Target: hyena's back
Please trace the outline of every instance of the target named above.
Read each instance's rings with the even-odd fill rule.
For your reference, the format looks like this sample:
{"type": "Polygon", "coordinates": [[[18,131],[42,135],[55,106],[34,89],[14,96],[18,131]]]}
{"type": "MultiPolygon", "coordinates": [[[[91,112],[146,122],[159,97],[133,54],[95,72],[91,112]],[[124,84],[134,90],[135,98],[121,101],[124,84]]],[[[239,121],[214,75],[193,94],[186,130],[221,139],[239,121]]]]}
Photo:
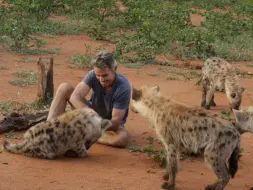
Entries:
{"type": "Polygon", "coordinates": [[[229,64],[226,60],[216,57],[211,57],[213,58],[208,58],[205,62],[202,69],[202,80],[208,80],[208,82],[215,86],[216,89],[220,91],[225,91],[225,79],[227,74],[233,71],[230,62],[229,64]]]}

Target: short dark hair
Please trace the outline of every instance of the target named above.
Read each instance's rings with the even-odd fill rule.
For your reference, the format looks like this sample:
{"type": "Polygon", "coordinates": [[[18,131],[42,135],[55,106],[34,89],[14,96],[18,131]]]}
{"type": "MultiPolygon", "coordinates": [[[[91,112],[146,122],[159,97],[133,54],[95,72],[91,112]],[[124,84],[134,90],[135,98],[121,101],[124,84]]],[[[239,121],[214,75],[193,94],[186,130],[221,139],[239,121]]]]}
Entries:
{"type": "Polygon", "coordinates": [[[117,65],[117,62],[114,57],[112,53],[107,52],[103,50],[99,52],[91,62],[93,66],[100,68],[107,68],[107,67],[112,70],[116,69],[117,65]]]}

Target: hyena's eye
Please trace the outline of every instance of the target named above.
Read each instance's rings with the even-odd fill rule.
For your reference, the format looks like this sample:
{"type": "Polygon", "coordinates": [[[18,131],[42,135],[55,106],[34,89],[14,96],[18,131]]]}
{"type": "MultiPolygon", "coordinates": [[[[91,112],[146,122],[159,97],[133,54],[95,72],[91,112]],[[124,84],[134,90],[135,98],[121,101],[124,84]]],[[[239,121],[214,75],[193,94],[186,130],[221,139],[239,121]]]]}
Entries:
{"type": "Polygon", "coordinates": [[[237,97],[236,96],[236,93],[232,93],[231,96],[233,98],[237,97]]]}

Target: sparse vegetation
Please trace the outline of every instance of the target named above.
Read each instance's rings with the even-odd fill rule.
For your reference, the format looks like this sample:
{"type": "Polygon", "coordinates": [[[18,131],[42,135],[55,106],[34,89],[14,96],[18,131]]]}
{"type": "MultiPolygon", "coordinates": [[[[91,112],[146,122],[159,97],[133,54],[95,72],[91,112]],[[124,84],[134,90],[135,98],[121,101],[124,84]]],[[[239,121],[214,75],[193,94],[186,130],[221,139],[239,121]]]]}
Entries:
{"type": "Polygon", "coordinates": [[[166,166],[166,154],[164,150],[154,150],[156,149],[152,146],[151,145],[140,148],[141,147],[137,147],[134,145],[127,148],[130,150],[128,151],[133,152],[141,152],[148,153],[149,158],[150,157],[153,157],[155,161],[158,161],[160,166],[160,167],[165,168],[166,166]]]}
{"type": "Polygon", "coordinates": [[[47,109],[48,109],[49,105],[45,105],[40,102],[37,100],[30,102],[26,102],[8,101],[4,101],[0,102],[0,113],[5,115],[13,112],[24,113],[34,113],[40,110],[47,109]]]}
{"type": "Polygon", "coordinates": [[[0,152],[1,154],[4,148],[2,147],[0,147],[0,152]]]}
{"type": "MultiPolygon", "coordinates": [[[[56,2],[51,0],[29,2],[31,1],[7,0],[4,2],[11,5],[7,7],[0,3],[0,33],[1,39],[9,37],[9,46],[11,50],[35,54],[35,51],[29,51],[32,39],[36,41],[36,46],[40,49],[45,43],[44,41],[34,38],[33,34],[45,35],[76,34],[85,32],[92,38],[96,40],[105,40],[110,42],[116,44],[115,54],[121,63],[141,63],[141,64],[156,63],[154,60],[157,54],[175,55],[182,59],[204,59],[210,56],[218,56],[230,60],[248,60],[252,59],[253,41],[252,28],[253,30],[253,5],[247,0],[236,1],[232,0],[212,1],[195,1],[173,0],[173,4],[164,0],[160,0],[155,3],[150,0],[122,0],[121,2],[124,7],[120,9],[116,4],[114,0],[103,0],[98,2],[74,0],[76,1],[61,0],[56,2]],[[191,14],[203,16],[203,20],[198,27],[191,22],[191,14]],[[68,19],[61,21],[48,19],[50,14],[66,15],[68,19]],[[136,54],[130,58],[126,58],[125,53],[132,53],[136,54]],[[214,10],[219,7],[220,11],[214,10]],[[15,14],[17,10],[20,14],[15,14]],[[204,10],[196,9],[196,7],[204,10]]],[[[135,67],[135,64],[128,67],[135,67]]]]}
{"type": "Polygon", "coordinates": [[[69,63],[70,61],[69,67],[87,68],[91,68],[91,57],[89,57],[84,55],[78,54],[76,54],[71,57],[69,63]]]}
{"type": "Polygon", "coordinates": [[[24,70],[20,71],[12,74],[15,76],[19,78],[20,79],[17,79],[9,81],[10,84],[20,86],[22,87],[27,86],[32,86],[36,85],[38,81],[37,72],[36,72],[29,70],[24,70]]]}
{"type": "Polygon", "coordinates": [[[247,67],[253,67],[253,63],[248,63],[250,64],[246,64],[247,67]]]}
{"type": "Polygon", "coordinates": [[[221,114],[222,117],[230,121],[231,119],[231,113],[230,112],[222,111],[221,114]]]}
{"type": "Polygon", "coordinates": [[[21,137],[13,134],[14,130],[9,132],[5,135],[5,138],[18,139],[22,138],[21,137]]]}
{"type": "Polygon", "coordinates": [[[0,66],[0,70],[8,70],[8,67],[2,66],[0,66]]]}

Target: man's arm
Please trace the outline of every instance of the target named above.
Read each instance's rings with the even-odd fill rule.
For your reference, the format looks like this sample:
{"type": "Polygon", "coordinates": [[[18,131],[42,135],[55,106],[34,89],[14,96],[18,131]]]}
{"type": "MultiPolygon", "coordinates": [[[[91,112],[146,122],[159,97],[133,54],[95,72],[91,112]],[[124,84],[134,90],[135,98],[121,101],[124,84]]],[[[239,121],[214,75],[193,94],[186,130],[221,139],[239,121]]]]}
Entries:
{"type": "Polygon", "coordinates": [[[110,120],[112,124],[112,126],[107,130],[110,131],[114,131],[118,130],[119,127],[123,119],[126,112],[126,110],[124,109],[119,109],[113,108],[112,113],[112,119],[110,120]]]}
{"type": "Polygon", "coordinates": [[[112,113],[112,117],[111,121],[112,125],[108,130],[111,130],[116,131],[119,127],[122,122],[123,119],[125,115],[126,111],[129,107],[131,94],[131,88],[128,87],[128,86],[125,88],[121,88],[125,90],[123,92],[118,96],[116,101],[114,103],[112,113]],[[126,90],[124,89],[128,89],[126,90]]]}
{"type": "Polygon", "coordinates": [[[70,98],[70,103],[75,107],[73,108],[78,108],[88,106],[83,102],[86,97],[88,94],[91,88],[84,82],[82,80],[76,87],[72,94],[70,98]]]}

